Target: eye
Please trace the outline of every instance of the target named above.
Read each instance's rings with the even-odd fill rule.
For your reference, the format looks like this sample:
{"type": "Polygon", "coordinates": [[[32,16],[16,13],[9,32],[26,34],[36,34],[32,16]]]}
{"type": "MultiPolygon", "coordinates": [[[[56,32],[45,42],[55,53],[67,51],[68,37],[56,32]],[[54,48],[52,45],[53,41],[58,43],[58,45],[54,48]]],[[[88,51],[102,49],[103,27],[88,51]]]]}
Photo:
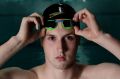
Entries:
{"type": "Polygon", "coordinates": [[[52,36],[51,36],[47,38],[49,39],[47,40],[55,41],[56,39],[56,37],[52,36]]]}
{"type": "Polygon", "coordinates": [[[71,41],[75,40],[76,39],[74,35],[70,35],[66,37],[68,38],[67,39],[71,41]]]}

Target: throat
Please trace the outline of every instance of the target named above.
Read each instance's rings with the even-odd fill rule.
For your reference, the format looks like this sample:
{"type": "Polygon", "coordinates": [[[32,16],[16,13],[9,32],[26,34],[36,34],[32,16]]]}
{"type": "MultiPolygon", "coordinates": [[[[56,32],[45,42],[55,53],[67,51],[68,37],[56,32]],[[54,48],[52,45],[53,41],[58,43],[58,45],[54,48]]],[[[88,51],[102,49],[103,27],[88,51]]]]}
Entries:
{"type": "Polygon", "coordinates": [[[67,69],[56,69],[48,68],[50,69],[46,68],[45,71],[46,75],[45,73],[46,77],[45,79],[74,79],[76,73],[75,73],[77,69],[76,70],[76,65],[73,66],[67,69]]]}

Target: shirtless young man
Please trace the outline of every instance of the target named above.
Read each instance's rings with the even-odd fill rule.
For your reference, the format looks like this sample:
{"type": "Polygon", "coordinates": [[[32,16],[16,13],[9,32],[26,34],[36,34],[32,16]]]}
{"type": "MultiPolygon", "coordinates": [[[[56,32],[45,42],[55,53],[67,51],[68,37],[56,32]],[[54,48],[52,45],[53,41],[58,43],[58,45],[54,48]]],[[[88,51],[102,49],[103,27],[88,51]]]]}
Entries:
{"type": "Polygon", "coordinates": [[[75,58],[79,40],[78,36],[82,36],[87,39],[96,43],[103,47],[109,51],[119,59],[120,59],[120,43],[109,34],[105,33],[100,30],[98,25],[95,20],[95,16],[86,9],[81,10],[73,15],[72,12],[74,13],[73,9],[68,5],[64,4],[53,4],[51,7],[47,8],[43,14],[44,20],[39,14],[35,13],[27,17],[24,17],[22,21],[20,29],[17,35],[10,38],[7,42],[0,46],[0,64],[1,66],[12,56],[19,50],[29,44],[33,42],[37,39],[40,38],[41,40],[41,44],[44,50],[45,56],[45,63],[42,65],[33,68],[29,70],[25,70],[20,68],[15,67],[2,69],[0,71],[0,79],[120,79],[120,74],[119,76],[120,70],[120,66],[116,64],[110,63],[103,63],[96,65],[86,65],[76,64],[75,58]],[[41,29],[41,30],[34,33],[31,33],[31,29],[34,29],[29,25],[32,23],[36,24],[35,25],[36,30],[40,24],[40,23],[45,26],[45,27],[41,29]],[[75,22],[82,22],[86,24],[87,26],[85,29],[81,30],[81,29],[77,27],[77,23],[75,22]],[[76,26],[72,27],[73,23],[73,19],[76,26]],[[57,9],[58,10],[53,10],[53,9],[57,9]],[[66,17],[69,16],[68,18],[66,17]]]}

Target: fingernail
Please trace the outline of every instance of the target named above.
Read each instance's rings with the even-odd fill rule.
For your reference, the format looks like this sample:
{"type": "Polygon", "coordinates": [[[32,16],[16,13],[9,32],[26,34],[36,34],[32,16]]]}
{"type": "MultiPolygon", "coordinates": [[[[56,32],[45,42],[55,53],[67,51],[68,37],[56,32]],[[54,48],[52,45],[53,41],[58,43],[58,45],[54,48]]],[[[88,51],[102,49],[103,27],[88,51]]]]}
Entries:
{"type": "Polygon", "coordinates": [[[73,20],[75,19],[74,17],[73,20]]]}
{"type": "Polygon", "coordinates": [[[38,25],[38,29],[39,31],[41,26],[39,25],[38,25]]]}
{"type": "Polygon", "coordinates": [[[73,18],[74,21],[76,21],[76,18],[73,18]]]}
{"type": "Polygon", "coordinates": [[[36,30],[39,30],[39,25],[36,25],[36,30]]]}

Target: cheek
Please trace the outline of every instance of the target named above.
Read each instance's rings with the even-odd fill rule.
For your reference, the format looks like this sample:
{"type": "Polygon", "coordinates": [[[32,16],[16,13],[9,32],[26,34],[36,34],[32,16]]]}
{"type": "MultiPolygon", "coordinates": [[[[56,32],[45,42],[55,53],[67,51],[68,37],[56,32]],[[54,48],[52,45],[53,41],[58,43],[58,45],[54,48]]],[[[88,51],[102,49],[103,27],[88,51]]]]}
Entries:
{"type": "Polygon", "coordinates": [[[75,49],[77,44],[76,45],[76,41],[70,41],[72,42],[68,41],[67,43],[67,47],[71,50],[75,49]]]}
{"type": "Polygon", "coordinates": [[[76,54],[77,50],[77,44],[74,40],[74,42],[67,42],[68,49],[68,53],[65,54],[68,54],[69,58],[73,58],[76,54]]]}
{"type": "Polygon", "coordinates": [[[49,53],[53,53],[55,48],[55,43],[51,42],[50,41],[46,39],[46,40],[43,41],[43,45],[44,51],[46,54],[49,53]]]}

